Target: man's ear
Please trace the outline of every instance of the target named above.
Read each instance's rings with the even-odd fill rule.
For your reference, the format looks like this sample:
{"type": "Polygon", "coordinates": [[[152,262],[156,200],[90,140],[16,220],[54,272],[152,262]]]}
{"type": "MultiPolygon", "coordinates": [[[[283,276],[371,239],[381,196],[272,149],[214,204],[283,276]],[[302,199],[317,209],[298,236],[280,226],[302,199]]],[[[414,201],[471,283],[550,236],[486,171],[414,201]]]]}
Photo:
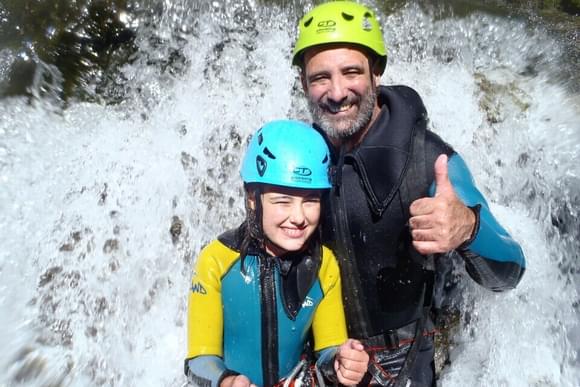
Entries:
{"type": "Polygon", "coordinates": [[[375,84],[377,84],[378,85],[382,76],[382,71],[383,73],[381,60],[376,60],[373,62],[372,69],[372,74],[374,78],[375,84]]]}
{"type": "Polygon", "coordinates": [[[375,86],[378,87],[380,84],[381,78],[381,74],[377,74],[373,73],[373,78],[375,86]]]}

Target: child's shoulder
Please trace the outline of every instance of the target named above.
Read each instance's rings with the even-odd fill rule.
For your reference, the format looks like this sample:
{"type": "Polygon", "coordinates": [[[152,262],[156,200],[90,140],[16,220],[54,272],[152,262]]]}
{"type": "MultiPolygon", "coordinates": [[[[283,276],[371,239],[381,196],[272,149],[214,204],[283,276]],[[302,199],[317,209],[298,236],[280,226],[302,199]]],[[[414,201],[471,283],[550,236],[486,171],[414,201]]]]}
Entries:
{"type": "Polygon", "coordinates": [[[232,264],[236,260],[239,258],[239,252],[224,243],[219,239],[215,239],[208,243],[201,251],[197,259],[197,266],[216,266],[221,267],[223,271],[232,264]]]}

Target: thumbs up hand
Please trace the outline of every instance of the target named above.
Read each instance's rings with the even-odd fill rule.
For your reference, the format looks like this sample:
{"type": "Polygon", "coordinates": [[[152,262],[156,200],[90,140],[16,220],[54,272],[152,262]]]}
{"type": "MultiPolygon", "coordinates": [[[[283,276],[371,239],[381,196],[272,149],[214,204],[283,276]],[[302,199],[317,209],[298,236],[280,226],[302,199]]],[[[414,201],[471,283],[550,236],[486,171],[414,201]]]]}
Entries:
{"type": "Polygon", "coordinates": [[[435,175],[435,196],[417,199],[411,204],[409,224],[415,249],[422,254],[444,253],[455,249],[471,237],[475,224],[475,214],[460,201],[455,192],[448,175],[447,155],[443,154],[436,159],[434,167],[435,175]]]}

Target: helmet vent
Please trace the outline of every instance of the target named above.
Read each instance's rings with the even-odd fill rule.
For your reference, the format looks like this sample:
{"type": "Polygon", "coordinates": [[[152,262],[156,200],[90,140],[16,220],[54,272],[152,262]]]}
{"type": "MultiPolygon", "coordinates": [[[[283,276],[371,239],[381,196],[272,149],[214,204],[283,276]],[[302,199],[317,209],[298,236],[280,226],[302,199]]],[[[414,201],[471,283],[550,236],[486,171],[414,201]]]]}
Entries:
{"type": "Polygon", "coordinates": [[[271,159],[276,159],[276,158],[270,150],[266,147],[265,149],[264,147],[263,153],[269,157],[271,159]]]}
{"type": "Polygon", "coordinates": [[[309,27],[309,26],[312,22],[313,21],[313,17],[310,17],[309,19],[304,22],[304,27],[309,27]]]}
{"type": "Polygon", "coordinates": [[[263,137],[262,133],[259,133],[258,138],[258,143],[260,146],[263,142],[263,137]]]}
{"type": "Polygon", "coordinates": [[[350,21],[354,19],[354,16],[346,13],[344,12],[342,12],[342,16],[345,20],[350,21]]]}
{"type": "Polygon", "coordinates": [[[328,155],[327,153],[322,161],[322,164],[326,164],[328,161],[328,155]]]}
{"type": "Polygon", "coordinates": [[[372,13],[368,12],[367,11],[364,15],[364,18],[371,18],[373,17],[372,13]]]}

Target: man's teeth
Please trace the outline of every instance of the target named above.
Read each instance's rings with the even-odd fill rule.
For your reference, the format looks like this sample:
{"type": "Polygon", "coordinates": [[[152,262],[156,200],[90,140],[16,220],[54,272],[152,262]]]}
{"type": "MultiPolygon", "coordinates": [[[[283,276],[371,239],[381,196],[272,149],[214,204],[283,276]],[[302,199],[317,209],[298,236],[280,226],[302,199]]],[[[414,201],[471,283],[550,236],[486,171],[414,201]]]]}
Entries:
{"type": "Polygon", "coordinates": [[[339,107],[331,107],[329,110],[333,113],[345,112],[345,111],[349,110],[352,106],[352,104],[346,104],[348,105],[343,105],[339,107]]]}

